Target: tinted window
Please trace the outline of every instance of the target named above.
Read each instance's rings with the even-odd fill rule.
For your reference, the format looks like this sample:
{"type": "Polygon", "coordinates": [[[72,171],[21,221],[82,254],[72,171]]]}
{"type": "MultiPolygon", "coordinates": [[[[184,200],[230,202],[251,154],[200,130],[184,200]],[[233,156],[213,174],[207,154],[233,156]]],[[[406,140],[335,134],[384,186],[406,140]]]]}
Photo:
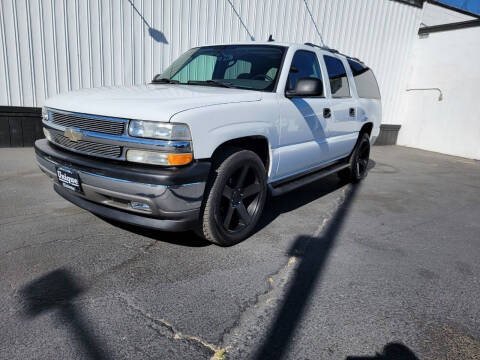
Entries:
{"type": "Polygon", "coordinates": [[[330,56],[324,56],[325,63],[326,65],[329,78],[330,86],[333,98],[337,98],[350,97],[350,91],[349,87],[348,80],[345,68],[341,60],[330,56]]]}
{"type": "Polygon", "coordinates": [[[170,78],[173,80],[177,80],[183,83],[185,83],[190,80],[205,81],[212,78],[216,60],[216,56],[206,55],[201,54],[193,59],[185,66],[178,71],[175,75],[170,78]]]}
{"type": "Polygon", "coordinates": [[[287,88],[293,90],[299,78],[316,78],[321,80],[321,73],[320,68],[317,57],[315,53],[308,51],[300,50],[295,53],[293,58],[288,79],[287,88]]]}
{"type": "Polygon", "coordinates": [[[224,78],[227,79],[248,78],[249,78],[251,74],[251,70],[252,66],[251,62],[242,60],[239,60],[231,66],[226,69],[224,78]]]}
{"type": "Polygon", "coordinates": [[[161,82],[166,79],[177,81],[182,84],[199,85],[214,86],[210,80],[226,83],[233,87],[266,91],[273,91],[278,77],[278,70],[281,65],[285,48],[280,46],[260,45],[227,45],[223,46],[208,46],[191,49],[181,56],[161,74],[154,77],[153,82],[161,82]]]}
{"type": "Polygon", "coordinates": [[[372,70],[365,66],[359,63],[352,60],[348,60],[348,62],[352,71],[359,98],[381,99],[379,88],[376,80],[372,70]]]}

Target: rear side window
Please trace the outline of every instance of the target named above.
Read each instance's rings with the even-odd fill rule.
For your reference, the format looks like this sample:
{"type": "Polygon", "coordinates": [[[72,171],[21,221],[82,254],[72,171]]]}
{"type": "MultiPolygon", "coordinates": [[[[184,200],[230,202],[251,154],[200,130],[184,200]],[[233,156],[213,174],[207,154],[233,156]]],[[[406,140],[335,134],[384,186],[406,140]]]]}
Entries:
{"type": "Polygon", "coordinates": [[[321,80],[321,73],[320,68],[316,54],[312,52],[304,50],[298,50],[293,57],[289,74],[287,88],[290,89],[294,89],[297,81],[302,78],[316,78],[321,80]]]}
{"type": "Polygon", "coordinates": [[[328,73],[331,91],[333,98],[341,98],[350,97],[350,90],[348,82],[348,79],[345,68],[341,60],[334,57],[328,56],[324,56],[325,63],[328,73]]]}
{"type": "Polygon", "coordinates": [[[371,69],[357,62],[352,60],[348,60],[348,62],[352,71],[359,98],[376,99],[380,99],[381,97],[378,85],[375,77],[371,69]]]}

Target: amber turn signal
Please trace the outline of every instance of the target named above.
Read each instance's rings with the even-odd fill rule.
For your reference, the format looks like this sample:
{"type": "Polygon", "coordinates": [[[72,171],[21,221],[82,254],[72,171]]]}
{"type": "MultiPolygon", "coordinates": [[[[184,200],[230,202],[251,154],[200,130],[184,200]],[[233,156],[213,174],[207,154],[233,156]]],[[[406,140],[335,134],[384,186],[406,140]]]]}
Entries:
{"type": "Polygon", "coordinates": [[[168,153],[153,151],[134,149],[128,149],[126,156],[127,161],[148,164],[168,166],[176,166],[185,165],[191,162],[194,156],[190,153],[168,153]]]}
{"type": "Polygon", "coordinates": [[[193,157],[191,153],[180,153],[178,154],[170,154],[168,155],[168,159],[169,165],[175,166],[184,165],[189,163],[192,161],[193,157]]]}

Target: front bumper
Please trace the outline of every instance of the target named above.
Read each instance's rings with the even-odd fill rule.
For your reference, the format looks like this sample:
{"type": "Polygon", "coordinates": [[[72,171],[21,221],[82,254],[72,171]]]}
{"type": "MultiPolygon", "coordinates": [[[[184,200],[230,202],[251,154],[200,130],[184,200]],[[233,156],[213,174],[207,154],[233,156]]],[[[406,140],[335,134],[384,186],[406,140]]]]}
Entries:
{"type": "Polygon", "coordinates": [[[180,231],[192,228],[197,224],[204,191],[210,168],[210,162],[196,162],[184,168],[167,169],[150,166],[139,165],[123,162],[107,161],[76,154],[56,147],[44,139],[35,142],[36,159],[39,166],[54,182],[55,191],[69,201],[97,215],[118,221],[150,228],[172,231],[180,231]],[[61,186],[57,179],[56,170],[57,166],[66,167],[76,171],[79,176],[83,193],[78,193],[67,189],[61,186]],[[134,209],[131,205],[131,201],[149,205],[149,210],[134,209]]]}

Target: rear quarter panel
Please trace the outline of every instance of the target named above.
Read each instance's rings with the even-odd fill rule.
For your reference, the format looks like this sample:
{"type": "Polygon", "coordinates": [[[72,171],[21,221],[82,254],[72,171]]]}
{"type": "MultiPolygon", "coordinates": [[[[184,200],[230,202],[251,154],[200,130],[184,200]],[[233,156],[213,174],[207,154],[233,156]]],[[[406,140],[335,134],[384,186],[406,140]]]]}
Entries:
{"type": "Polygon", "coordinates": [[[360,128],[367,122],[373,122],[373,127],[370,139],[372,146],[379,134],[382,115],[382,109],[381,100],[373,99],[367,99],[359,98],[359,110],[357,116],[359,123],[360,128]]]}

